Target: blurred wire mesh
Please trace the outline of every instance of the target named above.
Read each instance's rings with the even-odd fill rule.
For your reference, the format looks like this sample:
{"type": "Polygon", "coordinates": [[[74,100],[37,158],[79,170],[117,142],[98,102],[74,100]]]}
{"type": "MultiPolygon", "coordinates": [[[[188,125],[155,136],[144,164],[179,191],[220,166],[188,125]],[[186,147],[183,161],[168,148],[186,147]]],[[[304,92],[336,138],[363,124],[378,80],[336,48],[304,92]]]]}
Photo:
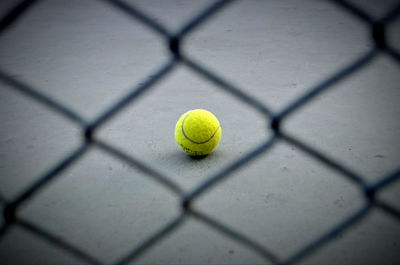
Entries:
{"type": "MultiPolygon", "coordinates": [[[[222,0],[214,2],[199,13],[175,32],[171,32],[161,24],[147,16],[143,11],[131,4],[118,0],[99,0],[107,3],[111,7],[131,16],[136,22],[144,25],[164,39],[167,48],[170,52],[170,60],[160,67],[146,82],[140,84],[127,95],[121,98],[95,119],[87,121],[78,113],[30,85],[15,78],[4,69],[0,69],[0,81],[43,105],[52,111],[69,119],[80,127],[83,140],[81,146],[69,154],[59,163],[48,169],[37,181],[18,196],[9,201],[0,195],[5,220],[0,229],[0,240],[4,238],[11,227],[17,226],[30,232],[89,264],[103,264],[102,261],[64,240],[57,237],[46,230],[19,216],[18,211],[21,206],[28,203],[34,197],[51,181],[56,181],[60,173],[78,161],[88,150],[90,146],[95,146],[141,171],[174,193],[181,201],[181,213],[151,236],[132,248],[130,252],[116,260],[113,264],[126,264],[133,261],[146,251],[151,251],[153,246],[178,229],[188,217],[195,218],[253,251],[271,264],[295,264],[324,246],[338,235],[351,228],[370,213],[372,209],[382,210],[400,221],[400,210],[384,201],[378,199],[377,194],[400,179],[400,168],[390,174],[383,176],[373,184],[367,183],[364,177],[354,172],[345,166],[301,141],[281,128],[287,117],[309,103],[318,95],[334,87],[338,82],[361,70],[379,56],[385,55],[400,64],[400,53],[388,41],[386,37],[387,26],[400,16],[400,1],[380,19],[375,19],[367,12],[348,1],[336,0],[328,1],[340,8],[350,16],[363,22],[370,31],[371,49],[361,55],[351,63],[321,82],[310,88],[302,95],[278,112],[274,112],[267,106],[228,80],[222,78],[207,68],[194,61],[181,50],[181,43],[203,23],[235,2],[231,0],[222,0]],[[126,107],[131,105],[143,94],[150,91],[156,83],[160,82],[178,65],[184,66],[225,92],[230,94],[262,114],[271,126],[265,129],[274,132],[263,143],[216,173],[207,177],[205,181],[189,191],[185,191],[176,183],[154,168],[107,143],[96,138],[96,131],[107,121],[114,118],[126,107]],[[238,168],[246,166],[248,162],[269,151],[278,140],[295,146],[332,170],[337,172],[360,190],[365,198],[364,204],[350,216],[303,246],[290,257],[281,258],[267,246],[259,243],[236,230],[196,209],[193,204],[197,199],[224,179],[229,178],[238,168]]],[[[4,15],[0,23],[0,34],[6,34],[7,30],[12,30],[12,25],[27,12],[34,7],[38,0],[26,0],[21,2],[4,15]]]]}

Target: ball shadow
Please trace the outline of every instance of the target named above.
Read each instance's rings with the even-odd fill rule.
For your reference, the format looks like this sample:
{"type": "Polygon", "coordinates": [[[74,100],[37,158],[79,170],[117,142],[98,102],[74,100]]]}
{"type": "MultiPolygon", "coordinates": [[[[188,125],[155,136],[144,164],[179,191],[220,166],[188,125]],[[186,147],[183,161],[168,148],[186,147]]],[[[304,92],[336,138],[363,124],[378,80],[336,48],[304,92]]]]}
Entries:
{"type": "Polygon", "coordinates": [[[208,155],[194,156],[188,156],[190,160],[196,161],[201,160],[202,160],[208,157],[210,155],[206,154],[208,155]]]}

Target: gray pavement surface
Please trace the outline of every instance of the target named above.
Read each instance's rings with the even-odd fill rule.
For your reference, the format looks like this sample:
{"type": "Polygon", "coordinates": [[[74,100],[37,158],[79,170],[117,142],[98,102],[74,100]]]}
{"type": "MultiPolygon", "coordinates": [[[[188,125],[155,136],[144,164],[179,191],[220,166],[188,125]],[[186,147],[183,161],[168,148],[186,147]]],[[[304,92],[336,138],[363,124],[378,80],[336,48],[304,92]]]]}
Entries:
{"type": "MultiPolygon", "coordinates": [[[[53,0],[39,2],[15,26],[0,37],[0,68],[82,114],[88,120],[93,119],[136,86],[148,79],[169,57],[163,40],[144,26],[101,1],[53,0]]],[[[188,55],[275,110],[280,110],[308,89],[355,59],[371,47],[369,33],[364,25],[327,1],[236,1],[211,19],[187,38],[183,48],[188,55]]],[[[183,66],[179,66],[168,77],[101,128],[98,137],[156,168],[178,183],[186,192],[260,144],[269,134],[265,129],[268,125],[260,114],[183,66]],[[223,131],[221,143],[214,153],[201,160],[191,159],[180,150],[174,141],[174,126],[181,113],[194,108],[203,108],[212,112],[219,118],[223,131]]],[[[274,148],[211,189],[195,203],[196,207],[232,228],[237,229],[284,258],[349,216],[365,202],[360,190],[346,179],[296,148],[280,141],[274,148]]],[[[105,263],[112,263],[179,214],[179,201],[173,193],[133,167],[93,147],[85,156],[62,174],[23,207],[19,214],[96,257],[105,263]]],[[[384,54],[362,70],[343,81],[292,116],[284,125],[284,129],[364,176],[368,182],[373,182],[400,166],[400,88],[400,66],[384,54]]],[[[79,127],[2,83],[0,89],[0,194],[10,200],[30,185],[51,166],[78,147],[82,140],[79,127]]],[[[194,219],[189,218],[184,225],[139,258],[132,264],[266,264],[259,255],[194,219]]],[[[367,218],[314,254],[303,260],[300,264],[400,264],[400,223],[395,218],[375,209],[367,218]]],[[[83,264],[80,260],[19,228],[13,228],[0,242],[0,264],[83,264]]],[[[176,29],[212,1],[143,0],[131,1],[169,29],[176,29]]],[[[397,1],[355,1],[378,18],[397,1]]],[[[396,183],[379,195],[397,208],[400,204],[400,182],[396,183]]],[[[400,20],[389,28],[389,39],[400,48],[400,20]]],[[[3,14],[16,1],[1,1],[0,10],[3,14]]]]}

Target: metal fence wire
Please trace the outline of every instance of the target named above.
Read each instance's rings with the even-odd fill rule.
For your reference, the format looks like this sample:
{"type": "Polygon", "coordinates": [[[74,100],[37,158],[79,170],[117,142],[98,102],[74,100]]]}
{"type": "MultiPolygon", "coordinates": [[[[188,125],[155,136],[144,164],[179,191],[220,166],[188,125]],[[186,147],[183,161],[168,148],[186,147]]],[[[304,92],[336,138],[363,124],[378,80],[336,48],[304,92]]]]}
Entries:
{"type": "MultiPolygon", "coordinates": [[[[322,92],[332,88],[340,81],[359,71],[379,56],[386,55],[400,65],[400,52],[389,43],[386,37],[387,26],[400,16],[400,1],[380,19],[374,19],[370,14],[354,4],[343,0],[330,0],[331,3],[338,6],[350,16],[363,22],[370,32],[372,48],[345,67],[309,89],[303,94],[278,112],[273,112],[264,104],[249,95],[243,90],[192,60],[181,49],[181,43],[203,23],[236,1],[228,0],[215,1],[191,19],[176,32],[171,32],[133,5],[120,0],[97,0],[105,3],[132,17],[135,21],[144,25],[163,38],[170,53],[170,60],[155,72],[150,79],[134,88],[128,95],[115,102],[111,108],[107,109],[96,119],[87,121],[69,107],[42,93],[25,83],[0,70],[0,81],[79,125],[82,133],[83,141],[79,148],[66,156],[61,162],[48,169],[36,182],[14,199],[8,200],[0,195],[4,220],[0,230],[0,240],[4,239],[11,227],[17,226],[30,232],[89,264],[104,264],[100,260],[27,220],[17,215],[19,208],[30,201],[34,197],[50,182],[56,180],[62,172],[80,159],[90,146],[95,146],[119,159],[132,165],[176,194],[182,202],[180,214],[158,231],[133,248],[130,252],[116,260],[113,264],[125,264],[133,261],[144,252],[149,250],[166,236],[179,228],[187,217],[195,218],[258,254],[264,258],[267,263],[278,264],[296,264],[307,256],[322,248],[339,234],[349,229],[374,209],[380,209],[400,221],[400,210],[377,198],[377,194],[400,179],[400,167],[390,174],[380,177],[378,181],[368,185],[363,176],[358,174],[281,129],[281,125],[287,117],[301,108],[322,92]],[[204,182],[187,192],[182,190],[176,183],[145,163],[100,140],[95,137],[96,130],[106,122],[111,119],[168,75],[178,65],[183,65],[224,91],[231,94],[264,115],[269,122],[272,135],[260,145],[213,175],[207,177],[204,182]],[[364,204],[349,217],[303,246],[291,256],[284,259],[280,258],[266,246],[259,243],[196,209],[193,204],[199,197],[222,180],[230,177],[236,170],[262,154],[268,152],[278,140],[298,148],[345,178],[360,189],[365,200],[364,204]]],[[[0,20],[0,34],[4,34],[20,18],[39,1],[35,0],[24,0],[14,7],[0,20]]]]}

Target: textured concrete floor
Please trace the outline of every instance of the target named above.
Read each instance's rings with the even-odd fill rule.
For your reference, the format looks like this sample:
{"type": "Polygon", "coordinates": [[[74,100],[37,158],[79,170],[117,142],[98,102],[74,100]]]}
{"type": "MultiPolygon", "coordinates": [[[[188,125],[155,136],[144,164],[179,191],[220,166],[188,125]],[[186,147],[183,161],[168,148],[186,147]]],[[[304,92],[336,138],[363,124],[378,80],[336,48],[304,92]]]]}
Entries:
{"type": "MultiPolygon", "coordinates": [[[[106,108],[148,78],[168,59],[163,40],[145,27],[100,1],[53,0],[40,2],[12,28],[0,37],[0,68],[79,112],[88,120],[95,118],[106,108]]],[[[231,5],[188,37],[183,48],[193,58],[260,100],[273,110],[280,110],[308,89],[349,63],[371,47],[368,32],[363,24],[325,1],[257,1],[245,0],[231,5]]],[[[255,111],[181,65],[152,90],[101,128],[97,136],[156,168],[188,190],[259,145],[268,135],[264,118],[255,111]],[[189,159],[176,145],[173,134],[175,123],[182,113],[193,108],[204,108],[213,112],[220,120],[223,130],[222,140],[216,152],[202,160],[189,159]]],[[[199,209],[266,246],[281,258],[288,257],[314,238],[349,216],[365,202],[358,188],[346,179],[290,145],[280,142],[273,149],[237,172],[203,196],[195,203],[199,209]]],[[[131,166],[93,148],[80,161],[69,168],[23,207],[19,214],[87,252],[106,263],[110,263],[121,257],[179,213],[178,200],[171,192],[131,166]]],[[[290,118],[285,125],[286,130],[364,176],[371,183],[400,166],[400,106],[400,66],[386,56],[381,56],[366,68],[322,95],[290,118]]],[[[0,83],[0,195],[11,200],[32,183],[49,168],[80,145],[81,137],[77,126],[5,85],[0,83]]],[[[136,260],[136,264],[265,264],[265,260],[252,251],[209,228],[195,219],[188,219],[181,228],[136,260]]],[[[398,264],[400,260],[400,223],[392,217],[375,209],[367,218],[319,251],[304,260],[302,264],[398,264]]],[[[15,227],[0,242],[0,264],[82,264],[79,260],[23,230],[15,227]]],[[[170,29],[177,29],[211,1],[144,0],[132,2],[170,29]]],[[[355,1],[378,17],[396,1],[355,1]]],[[[400,186],[398,182],[379,195],[394,206],[400,206],[400,186]]],[[[399,21],[389,27],[389,39],[400,48],[399,21]]],[[[1,13],[5,12],[15,1],[1,1],[1,13]]]]}

